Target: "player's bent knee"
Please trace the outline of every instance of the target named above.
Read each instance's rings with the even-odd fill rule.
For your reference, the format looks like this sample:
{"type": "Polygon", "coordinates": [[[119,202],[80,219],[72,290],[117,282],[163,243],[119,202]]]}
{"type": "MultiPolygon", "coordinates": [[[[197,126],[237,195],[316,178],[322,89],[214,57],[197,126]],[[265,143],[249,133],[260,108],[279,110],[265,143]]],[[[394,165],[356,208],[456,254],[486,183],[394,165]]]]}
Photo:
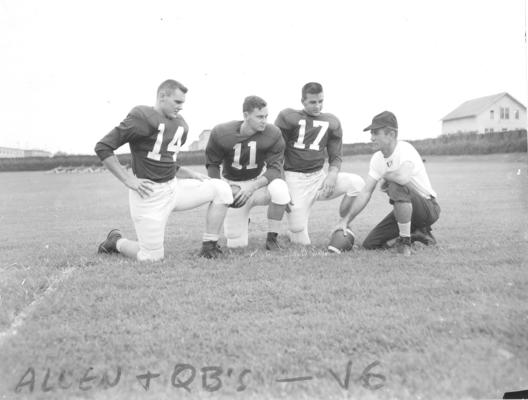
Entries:
{"type": "Polygon", "coordinates": [[[398,184],[394,182],[388,182],[387,187],[387,193],[392,202],[411,202],[411,192],[409,188],[403,185],[398,184]]]}
{"type": "Polygon", "coordinates": [[[272,182],[268,184],[268,190],[270,194],[271,200],[274,204],[284,205],[288,204],[291,200],[287,184],[283,179],[278,178],[273,180],[272,182]]]}
{"type": "Polygon", "coordinates": [[[343,173],[342,177],[345,182],[346,186],[346,194],[350,197],[354,197],[358,195],[365,185],[364,179],[360,176],[356,174],[348,173],[343,173]]]}
{"type": "Polygon", "coordinates": [[[222,180],[218,179],[211,179],[209,182],[214,185],[215,191],[215,196],[213,200],[214,204],[230,204],[233,202],[233,198],[232,191],[230,185],[226,182],[222,180]]]}

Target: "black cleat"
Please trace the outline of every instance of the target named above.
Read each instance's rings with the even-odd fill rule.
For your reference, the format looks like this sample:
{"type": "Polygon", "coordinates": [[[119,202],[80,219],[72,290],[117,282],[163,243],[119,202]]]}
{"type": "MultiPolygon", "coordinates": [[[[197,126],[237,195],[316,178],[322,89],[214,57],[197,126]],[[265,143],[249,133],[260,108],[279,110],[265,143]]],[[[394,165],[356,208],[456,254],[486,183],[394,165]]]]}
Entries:
{"type": "Polygon", "coordinates": [[[417,241],[422,243],[427,246],[432,245],[436,245],[437,242],[431,232],[431,228],[429,227],[426,227],[422,228],[418,228],[411,233],[411,240],[412,242],[417,241]]]}
{"type": "Polygon", "coordinates": [[[268,232],[267,235],[266,244],[265,246],[267,250],[272,251],[277,251],[282,250],[282,249],[279,244],[277,239],[278,233],[272,232],[268,232]]]}
{"type": "Polygon", "coordinates": [[[411,238],[409,237],[402,237],[400,236],[397,240],[395,245],[398,253],[403,255],[406,256],[410,256],[411,254],[411,238]]]}
{"type": "Polygon", "coordinates": [[[209,259],[214,259],[218,258],[219,255],[223,254],[223,253],[217,243],[217,241],[206,241],[202,242],[202,248],[199,254],[199,257],[203,257],[209,259]]]}
{"type": "Polygon", "coordinates": [[[122,238],[121,230],[117,229],[112,229],[108,234],[106,240],[99,244],[98,249],[98,253],[103,254],[107,254],[118,253],[116,246],[118,240],[122,238]]]}

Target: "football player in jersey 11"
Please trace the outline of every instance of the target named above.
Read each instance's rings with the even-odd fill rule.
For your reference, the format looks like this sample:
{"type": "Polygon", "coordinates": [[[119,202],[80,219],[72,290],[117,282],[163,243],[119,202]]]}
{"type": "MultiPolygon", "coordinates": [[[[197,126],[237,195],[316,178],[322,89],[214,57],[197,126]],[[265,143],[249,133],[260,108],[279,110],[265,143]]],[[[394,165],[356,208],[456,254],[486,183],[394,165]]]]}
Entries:
{"type": "Polygon", "coordinates": [[[382,182],[380,189],[388,194],[392,210],[368,235],[363,242],[363,247],[370,249],[393,247],[400,253],[406,256],[411,255],[411,241],[419,241],[427,245],[434,245],[436,241],[431,232],[431,225],[439,218],[440,208],[436,200],[437,195],[432,187],[422,159],[416,149],[409,143],[398,139],[398,125],[395,115],[387,110],[373,117],[372,124],[363,130],[371,132],[371,140],[379,150],[372,156],[365,186],[347,214],[339,223],[339,228],[345,228],[363,209],[369,201],[378,181],[382,182]]]}
{"type": "Polygon", "coordinates": [[[315,201],[332,199],[343,196],[340,206],[340,216],[345,215],[347,211],[364,185],[363,179],[358,175],[350,173],[340,172],[342,157],[342,128],[339,119],[331,114],[322,112],[324,97],[322,85],[315,82],[309,82],[303,86],[301,102],[303,106],[302,110],[286,109],[280,112],[276,120],[275,124],[282,132],[285,142],[285,160],[284,165],[285,177],[293,203],[290,207],[290,211],[287,215],[290,240],[294,243],[307,245],[311,243],[308,232],[308,221],[311,208],[315,201]],[[328,173],[323,168],[326,159],[325,150],[328,155],[328,173]]]}
{"type": "Polygon", "coordinates": [[[222,165],[222,178],[239,191],[234,196],[234,203],[227,213],[224,223],[224,232],[226,236],[228,248],[244,247],[248,245],[248,233],[249,211],[255,206],[268,206],[268,232],[265,246],[269,250],[281,250],[277,238],[285,208],[290,201],[290,197],[287,186],[282,177],[284,143],[280,130],[272,124],[267,123],[268,111],[266,102],[262,98],[255,96],[247,96],[244,101],[242,108],[244,119],[216,125],[211,132],[206,149],[206,167],[211,178],[220,178],[220,165],[222,165]]]}
{"type": "Polygon", "coordinates": [[[129,205],[137,236],[137,241],[123,238],[121,232],[117,229],[112,230],[98,248],[98,253],[119,253],[132,258],[155,261],[164,258],[164,238],[166,223],[171,212],[191,209],[209,203],[200,256],[208,258],[216,258],[221,252],[217,244],[222,225],[228,205],[232,203],[232,193],[228,184],[218,179],[213,179],[177,165],[176,158],[181,145],[185,143],[189,126],[179,114],[185,101],[187,88],[177,81],[167,80],[158,87],[156,106],[136,106],[129,113],[127,117],[96,144],[95,151],[104,164],[116,178],[129,188],[129,205]],[[132,160],[132,175],[119,163],[113,151],[126,143],[129,143],[132,160]]]}

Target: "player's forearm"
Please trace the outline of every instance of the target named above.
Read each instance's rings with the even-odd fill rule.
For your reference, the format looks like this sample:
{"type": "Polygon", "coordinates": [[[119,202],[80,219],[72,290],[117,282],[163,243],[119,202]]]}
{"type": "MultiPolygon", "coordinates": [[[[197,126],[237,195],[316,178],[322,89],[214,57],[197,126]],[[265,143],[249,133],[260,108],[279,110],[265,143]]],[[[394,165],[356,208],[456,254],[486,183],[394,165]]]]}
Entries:
{"type": "Polygon", "coordinates": [[[330,174],[337,175],[339,173],[340,169],[340,165],[338,166],[334,165],[330,165],[328,169],[328,175],[332,175],[330,174]]]}
{"type": "Polygon", "coordinates": [[[268,178],[265,176],[263,175],[254,180],[252,185],[253,191],[255,191],[262,187],[266,186],[269,182],[268,178]]]}
{"type": "Polygon", "coordinates": [[[334,167],[340,170],[342,162],[342,143],[341,139],[337,138],[333,138],[328,141],[327,148],[329,166],[330,168],[334,167]]]}
{"type": "Polygon", "coordinates": [[[347,224],[351,222],[365,207],[368,203],[371,197],[371,192],[367,191],[361,191],[353,203],[351,208],[348,213],[343,219],[346,220],[347,224]]]}
{"type": "Polygon", "coordinates": [[[119,162],[115,155],[111,155],[102,161],[103,165],[119,180],[126,185],[128,180],[130,179],[130,175],[123,167],[119,162]]]}
{"type": "Polygon", "coordinates": [[[219,165],[210,164],[208,165],[207,166],[207,172],[209,177],[215,179],[219,179],[221,178],[220,169],[219,165]]]}

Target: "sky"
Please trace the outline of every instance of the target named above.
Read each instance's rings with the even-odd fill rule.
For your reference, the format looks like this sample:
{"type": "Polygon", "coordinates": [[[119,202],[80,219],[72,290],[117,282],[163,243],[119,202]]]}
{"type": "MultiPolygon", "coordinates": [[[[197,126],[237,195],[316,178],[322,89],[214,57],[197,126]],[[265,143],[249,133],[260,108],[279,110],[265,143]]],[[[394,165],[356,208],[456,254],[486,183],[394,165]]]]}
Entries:
{"type": "Polygon", "coordinates": [[[203,130],[233,119],[242,119],[242,101],[248,95],[261,95],[268,103],[270,123],[283,108],[300,108],[301,87],[310,80],[322,83],[325,94],[324,111],[332,113],[342,121],[345,143],[367,142],[370,136],[362,131],[377,113],[388,109],[397,115],[402,140],[435,137],[441,133],[441,118],[466,100],[506,91],[524,104],[528,105],[527,48],[525,40],[526,0],[449,0],[435,1],[413,0],[327,1],[299,0],[160,0],[136,1],[0,0],[0,146],[43,149],[54,153],[60,151],[72,154],[92,154],[95,143],[121,121],[135,105],[155,105],[157,86],[166,79],[177,79],[189,88],[182,115],[190,126],[186,148],[203,130]]]}

